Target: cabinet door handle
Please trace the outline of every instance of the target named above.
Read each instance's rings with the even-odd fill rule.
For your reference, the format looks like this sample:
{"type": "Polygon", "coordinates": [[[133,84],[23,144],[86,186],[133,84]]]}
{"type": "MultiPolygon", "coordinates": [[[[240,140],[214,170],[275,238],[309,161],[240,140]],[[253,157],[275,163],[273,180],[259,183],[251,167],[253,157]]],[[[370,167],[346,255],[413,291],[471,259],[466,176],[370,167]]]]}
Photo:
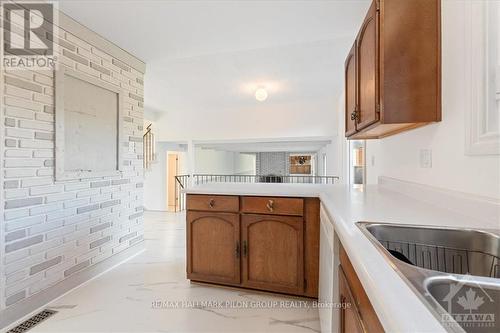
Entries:
{"type": "Polygon", "coordinates": [[[360,114],[360,113],[357,107],[356,107],[352,113],[351,114],[351,120],[355,121],[358,120],[359,120],[360,114]]]}
{"type": "Polygon", "coordinates": [[[236,242],[235,251],[235,256],[237,259],[240,258],[240,246],[239,241],[236,242]]]}
{"type": "Polygon", "coordinates": [[[266,205],[267,209],[271,212],[275,211],[274,210],[274,202],[273,200],[269,200],[267,204],[266,205]]]}
{"type": "Polygon", "coordinates": [[[212,208],[215,206],[215,200],[214,199],[210,199],[209,203],[209,207],[212,208]]]}
{"type": "Polygon", "coordinates": [[[248,252],[248,247],[247,242],[245,239],[243,242],[243,256],[246,257],[248,252]]]}

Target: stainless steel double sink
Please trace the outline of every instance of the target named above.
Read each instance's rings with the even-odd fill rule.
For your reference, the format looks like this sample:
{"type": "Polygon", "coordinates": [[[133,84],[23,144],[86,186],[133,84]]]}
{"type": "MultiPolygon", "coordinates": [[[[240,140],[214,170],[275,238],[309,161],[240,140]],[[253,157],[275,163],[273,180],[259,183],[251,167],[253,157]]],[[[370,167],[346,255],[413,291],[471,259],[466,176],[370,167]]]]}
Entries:
{"type": "Polygon", "coordinates": [[[360,229],[385,257],[396,271],[422,300],[425,304],[448,331],[453,332],[500,332],[500,232],[495,230],[460,229],[441,227],[361,222],[356,223],[360,229]]]}

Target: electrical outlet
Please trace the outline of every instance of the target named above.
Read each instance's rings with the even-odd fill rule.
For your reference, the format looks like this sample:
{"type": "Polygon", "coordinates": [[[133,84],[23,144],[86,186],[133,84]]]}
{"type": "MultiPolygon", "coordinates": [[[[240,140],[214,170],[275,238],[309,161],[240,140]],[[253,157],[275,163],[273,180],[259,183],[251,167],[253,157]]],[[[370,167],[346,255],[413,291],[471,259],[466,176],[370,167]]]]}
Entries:
{"type": "Polygon", "coordinates": [[[375,166],[375,155],[372,155],[371,158],[371,166],[375,166]]]}
{"type": "Polygon", "coordinates": [[[419,160],[420,164],[420,168],[432,168],[432,150],[430,149],[420,149],[420,158],[419,160]]]}

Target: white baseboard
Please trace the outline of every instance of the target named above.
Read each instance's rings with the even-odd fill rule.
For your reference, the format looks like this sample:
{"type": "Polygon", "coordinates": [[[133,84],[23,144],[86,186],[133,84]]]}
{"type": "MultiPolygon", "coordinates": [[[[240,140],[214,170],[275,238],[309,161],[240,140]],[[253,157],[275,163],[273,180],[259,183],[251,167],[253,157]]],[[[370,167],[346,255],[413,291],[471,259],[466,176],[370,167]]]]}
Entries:
{"type": "Polygon", "coordinates": [[[377,180],[380,187],[412,197],[418,200],[450,210],[478,221],[482,221],[486,225],[492,228],[500,228],[500,199],[487,197],[445,189],[383,176],[377,180]]]}
{"type": "Polygon", "coordinates": [[[49,303],[82,286],[101,275],[113,269],[145,251],[145,242],[141,242],[125,250],[114,255],[107,259],[85,269],[44,290],[1,311],[0,312],[0,332],[6,331],[40,311],[49,303]]]}

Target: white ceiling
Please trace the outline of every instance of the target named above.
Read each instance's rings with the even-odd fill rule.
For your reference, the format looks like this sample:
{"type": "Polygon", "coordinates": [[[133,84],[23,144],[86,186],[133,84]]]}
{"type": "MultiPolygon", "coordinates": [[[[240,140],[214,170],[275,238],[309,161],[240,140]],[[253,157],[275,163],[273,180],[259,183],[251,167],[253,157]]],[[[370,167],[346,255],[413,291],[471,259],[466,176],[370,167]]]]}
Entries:
{"type": "MultiPolygon", "coordinates": [[[[369,4],[369,0],[291,1],[61,1],[59,9],[146,62],[147,70],[145,81],[145,107],[147,117],[167,117],[161,138],[172,140],[189,138],[189,130],[184,122],[194,122],[205,117],[217,117],[228,120],[228,126],[233,121],[236,127],[248,115],[248,111],[282,114],[283,110],[308,113],[310,123],[302,121],[304,126],[310,126],[308,133],[322,132],[318,136],[331,135],[326,128],[316,127],[315,122],[321,122],[327,112],[332,112],[343,85],[343,62],[369,4]],[[253,96],[255,89],[260,86],[266,87],[270,97],[263,103],[256,102],[253,96]]],[[[206,140],[221,136],[204,130],[206,140]]],[[[192,131],[201,132],[195,125],[192,131]]]]}
{"type": "Polygon", "coordinates": [[[169,59],[174,59],[264,48],[344,37],[352,37],[353,32],[359,27],[360,17],[366,11],[368,0],[332,0],[320,1],[312,0],[300,1],[296,0],[262,1],[213,1],[209,0],[197,1],[151,0],[62,0],[59,8],[69,15],[148,63],[169,59]]]}

